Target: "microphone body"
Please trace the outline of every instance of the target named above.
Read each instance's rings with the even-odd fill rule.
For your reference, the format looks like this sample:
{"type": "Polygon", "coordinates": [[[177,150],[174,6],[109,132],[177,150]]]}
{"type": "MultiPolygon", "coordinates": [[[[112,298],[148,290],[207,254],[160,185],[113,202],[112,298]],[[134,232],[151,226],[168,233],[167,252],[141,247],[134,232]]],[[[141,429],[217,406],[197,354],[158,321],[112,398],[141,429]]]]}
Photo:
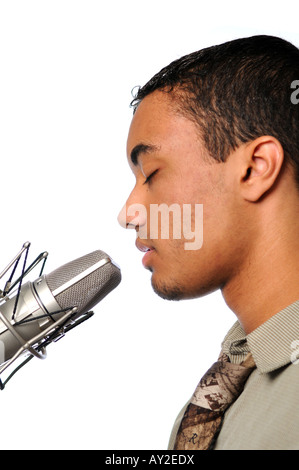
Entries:
{"type": "Polygon", "coordinates": [[[41,358],[44,358],[44,345],[56,340],[62,336],[85,316],[92,308],[120,283],[121,279],[120,269],[105,252],[98,250],[64,265],[47,275],[43,275],[33,282],[26,282],[21,288],[20,292],[0,303],[0,364],[12,361],[21,354],[26,351],[41,358]]]}

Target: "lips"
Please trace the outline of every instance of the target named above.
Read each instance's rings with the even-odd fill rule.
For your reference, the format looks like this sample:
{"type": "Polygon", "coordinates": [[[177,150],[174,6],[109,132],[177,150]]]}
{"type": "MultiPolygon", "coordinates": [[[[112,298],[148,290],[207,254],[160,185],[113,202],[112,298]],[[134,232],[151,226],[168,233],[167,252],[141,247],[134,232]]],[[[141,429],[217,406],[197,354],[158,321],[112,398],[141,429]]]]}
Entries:
{"type": "Polygon", "coordinates": [[[149,245],[145,243],[140,241],[141,240],[137,238],[135,244],[138,249],[139,250],[145,254],[142,260],[142,263],[145,268],[149,268],[151,261],[150,263],[150,258],[151,258],[153,253],[155,253],[155,248],[151,245],[149,245]]]}
{"type": "Polygon", "coordinates": [[[149,245],[145,243],[141,242],[139,238],[137,238],[135,244],[139,251],[143,252],[145,253],[149,251],[153,251],[154,250],[153,246],[149,245]]]}

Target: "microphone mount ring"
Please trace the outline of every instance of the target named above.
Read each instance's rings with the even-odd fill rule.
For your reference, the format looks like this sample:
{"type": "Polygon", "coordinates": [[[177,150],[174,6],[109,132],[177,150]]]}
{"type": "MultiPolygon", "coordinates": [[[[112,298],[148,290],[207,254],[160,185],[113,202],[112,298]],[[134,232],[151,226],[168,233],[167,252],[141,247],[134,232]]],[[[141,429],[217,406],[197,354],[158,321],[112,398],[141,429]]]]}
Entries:
{"type": "Polygon", "coordinates": [[[41,347],[43,353],[39,353],[35,348],[34,350],[33,345],[37,343],[43,339],[54,330],[54,333],[57,327],[61,327],[65,321],[66,321],[77,312],[77,307],[74,307],[66,312],[61,318],[44,330],[39,334],[27,341],[26,341],[15,331],[13,327],[2,313],[0,311],[0,318],[5,324],[10,331],[16,338],[20,343],[21,347],[12,358],[5,363],[0,369],[0,376],[4,371],[8,367],[20,356],[27,350],[33,355],[41,359],[46,359],[46,354],[42,344],[41,347]]]}

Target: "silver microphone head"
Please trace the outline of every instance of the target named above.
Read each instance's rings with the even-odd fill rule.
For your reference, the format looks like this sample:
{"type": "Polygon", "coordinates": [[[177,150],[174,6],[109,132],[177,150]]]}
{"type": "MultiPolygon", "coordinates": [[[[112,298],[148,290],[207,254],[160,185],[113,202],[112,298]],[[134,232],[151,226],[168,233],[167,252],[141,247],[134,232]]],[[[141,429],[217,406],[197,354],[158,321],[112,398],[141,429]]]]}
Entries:
{"type": "Polygon", "coordinates": [[[84,313],[91,309],[99,302],[119,284],[121,280],[121,275],[119,267],[113,261],[105,252],[98,250],[66,264],[62,266],[45,276],[45,280],[56,301],[62,309],[76,307],[79,314],[84,313]]]}

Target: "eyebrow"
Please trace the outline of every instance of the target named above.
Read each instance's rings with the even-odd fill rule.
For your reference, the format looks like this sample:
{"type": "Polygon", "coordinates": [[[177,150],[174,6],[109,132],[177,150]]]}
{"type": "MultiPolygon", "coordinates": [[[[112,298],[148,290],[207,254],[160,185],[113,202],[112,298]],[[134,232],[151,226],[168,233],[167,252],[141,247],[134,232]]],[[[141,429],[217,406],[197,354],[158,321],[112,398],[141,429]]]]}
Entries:
{"type": "Polygon", "coordinates": [[[142,143],[137,145],[131,150],[130,157],[132,162],[134,166],[137,166],[138,164],[138,159],[141,153],[147,154],[155,151],[159,148],[153,145],[143,144],[142,143]]]}

